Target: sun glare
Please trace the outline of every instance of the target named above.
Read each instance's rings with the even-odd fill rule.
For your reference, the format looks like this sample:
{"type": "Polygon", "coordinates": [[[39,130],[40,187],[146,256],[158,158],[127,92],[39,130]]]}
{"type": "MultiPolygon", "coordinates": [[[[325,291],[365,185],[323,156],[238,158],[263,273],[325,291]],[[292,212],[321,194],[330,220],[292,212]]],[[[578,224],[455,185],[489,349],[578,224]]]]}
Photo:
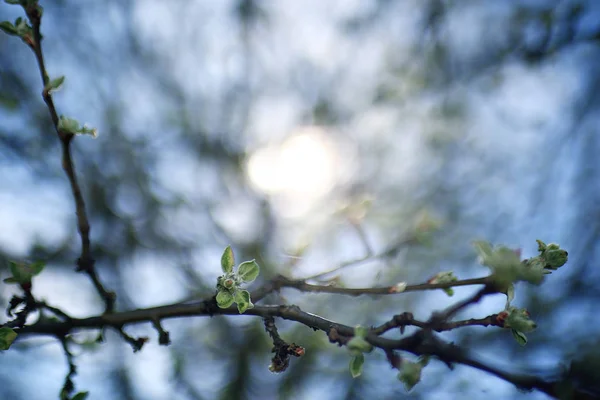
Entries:
{"type": "Polygon", "coordinates": [[[335,147],[327,137],[323,129],[319,127],[308,127],[300,130],[281,144],[273,145],[257,150],[249,159],[247,166],[248,177],[255,188],[264,193],[272,195],[293,196],[301,196],[310,199],[316,199],[328,193],[338,177],[336,173],[337,155],[335,147]]]}

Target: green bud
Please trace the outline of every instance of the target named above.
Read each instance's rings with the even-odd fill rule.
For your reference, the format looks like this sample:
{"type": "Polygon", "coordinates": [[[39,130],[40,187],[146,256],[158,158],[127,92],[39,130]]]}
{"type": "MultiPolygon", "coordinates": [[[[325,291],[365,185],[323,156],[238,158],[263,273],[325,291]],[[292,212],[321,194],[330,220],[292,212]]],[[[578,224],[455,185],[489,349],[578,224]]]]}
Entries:
{"type": "Polygon", "coordinates": [[[544,253],[543,257],[546,262],[545,268],[552,270],[556,270],[567,262],[568,258],[568,252],[562,249],[557,249],[549,250],[550,244],[547,249],[544,253]]]}
{"type": "Polygon", "coordinates": [[[421,377],[421,372],[423,367],[421,363],[415,363],[407,360],[403,360],[398,378],[404,385],[407,391],[409,391],[420,381],[421,377]]]}
{"type": "Polygon", "coordinates": [[[508,312],[508,316],[505,322],[505,327],[509,327],[520,332],[526,333],[535,330],[537,326],[535,322],[529,318],[529,314],[526,309],[520,309],[515,307],[511,307],[507,310],[508,312]]]}
{"type": "Polygon", "coordinates": [[[222,286],[227,289],[231,289],[235,287],[235,282],[233,279],[229,278],[222,281],[222,286]]]}

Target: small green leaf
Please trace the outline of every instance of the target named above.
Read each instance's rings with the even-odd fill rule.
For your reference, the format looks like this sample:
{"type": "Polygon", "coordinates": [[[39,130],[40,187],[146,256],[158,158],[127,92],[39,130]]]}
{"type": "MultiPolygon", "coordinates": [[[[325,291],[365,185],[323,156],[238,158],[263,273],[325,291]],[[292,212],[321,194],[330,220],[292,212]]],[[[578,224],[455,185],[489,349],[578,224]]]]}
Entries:
{"type": "Polygon", "coordinates": [[[258,277],[260,270],[259,266],[254,259],[246,262],[241,263],[238,268],[238,275],[241,280],[247,283],[254,281],[258,277]]]}
{"type": "Polygon", "coordinates": [[[538,244],[538,251],[541,253],[543,253],[545,250],[547,246],[546,245],[544,242],[538,239],[536,241],[538,244]]]}
{"type": "Polygon", "coordinates": [[[84,400],[88,398],[89,392],[87,391],[83,392],[80,392],[73,396],[71,400],[84,400]]]}
{"type": "Polygon", "coordinates": [[[235,264],[234,255],[232,250],[230,246],[227,246],[224,251],[221,258],[221,267],[223,272],[226,273],[231,273],[235,264]]]}
{"type": "Polygon", "coordinates": [[[3,282],[7,284],[16,284],[20,283],[15,279],[16,278],[10,277],[3,280],[3,282]]]}
{"type": "Polygon", "coordinates": [[[417,363],[406,360],[403,360],[398,378],[404,385],[407,391],[409,391],[420,381],[421,377],[421,373],[423,366],[421,363],[417,363]]]}
{"type": "Polygon", "coordinates": [[[350,369],[351,377],[356,378],[362,374],[363,367],[364,361],[364,355],[361,353],[356,355],[351,358],[349,367],[350,369]]]}
{"type": "Polygon", "coordinates": [[[491,255],[493,251],[492,247],[490,243],[485,241],[474,241],[473,244],[477,253],[483,258],[487,257],[491,255]]]}
{"type": "Polygon", "coordinates": [[[90,128],[86,126],[81,126],[77,120],[62,115],[59,117],[58,128],[60,131],[75,135],[76,134],[88,134],[95,138],[97,135],[97,130],[93,128],[90,128]]]}
{"type": "Polygon", "coordinates": [[[507,311],[508,311],[508,315],[505,322],[504,327],[510,327],[521,332],[530,332],[536,329],[537,325],[534,321],[530,319],[530,316],[527,310],[514,307],[510,307],[507,311]]]}
{"type": "Polygon", "coordinates": [[[230,307],[233,303],[234,302],[234,298],[232,294],[227,290],[223,290],[219,291],[216,297],[217,304],[219,308],[226,308],[230,307]]]}
{"type": "Polygon", "coordinates": [[[442,290],[450,297],[452,297],[454,294],[454,290],[451,288],[446,288],[442,290]]]}
{"type": "Polygon", "coordinates": [[[510,303],[514,298],[514,285],[512,284],[510,284],[507,289],[506,296],[507,294],[507,303],[510,303]]]}
{"type": "Polygon", "coordinates": [[[45,266],[46,265],[45,262],[40,261],[36,261],[29,265],[30,270],[31,269],[34,276],[39,275],[37,274],[41,273],[45,266]]]}
{"type": "Polygon", "coordinates": [[[12,329],[7,327],[2,327],[4,328],[0,328],[0,350],[7,350],[13,342],[17,336],[17,333],[13,330],[12,329]]]}
{"type": "Polygon", "coordinates": [[[5,3],[14,5],[18,5],[20,4],[20,0],[5,0],[5,3]]]}
{"type": "Polygon", "coordinates": [[[252,308],[250,305],[250,303],[242,302],[238,302],[237,305],[238,311],[241,315],[242,314],[247,310],[250,308],[252,308]]]}
{"type": "Polygon", "coordinates": [[[8,21],[4,21],[0,22],[0,30],[1,30],[7,34],[10,35],[14,36],[18,36],[19,34],[17,29],[13,24],[8,21]]]}
{"type": "Polygon", "coordinates": [[[245,290],[237,290],[234,294],[234,300],[236,303],[240,314],[244,313],[246,310],[254,307],[253,303],[251,301],[249,292],[245,290]]]}
{"type": "Polygon", "coordinates": [[[58,91],[64,82],[65,78],[64,76],[60,76],[60,77],[54,79],[48,82],[48,83],[45,88],[48,92],[58,91]]]}
{"type": "Polygon", "coordinates": [[[31,280],[34,274],[27,264],[23,263],[13,262],[15,261],[9,261],[9,267],[12,274],[12,278],[18,283],[22,284],[23,283],[31,282],[31,280]]]}
{"type": "Polygon", "coordinates": [[[527,338],[525,334],[521,332],[514,329],[511,329],[512,334],[515,339],[519,344],[519,345],[524,346],[527,344],[527,338]]]}

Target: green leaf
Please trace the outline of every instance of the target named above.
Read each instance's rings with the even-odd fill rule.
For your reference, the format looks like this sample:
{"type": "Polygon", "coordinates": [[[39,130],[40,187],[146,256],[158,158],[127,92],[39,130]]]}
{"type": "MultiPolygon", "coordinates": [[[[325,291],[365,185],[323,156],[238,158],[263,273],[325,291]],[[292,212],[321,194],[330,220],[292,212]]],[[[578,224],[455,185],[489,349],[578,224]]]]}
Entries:
{"type": "Polygon", "coordinates": [[[56,91],[61,87],[64,82],[65,78],[64,76],[61,76],[48,82],[44,89],[50,92],[56,91]]]}
{"type": "Polygon", "coordinates": [[[538,244],[538,251],[541,253],[543,253],[545,250],[547,246],[546,245],[544,242],[538,239],[536,241],[538,244]]]}
{"type": "Polygon", "coordinates": [[[87,391],[83,392],[80,392],[73,396],[71,400],[84,400],[88,398],[89,392],[87,391]]]}
{"type": "Polygon", "coordinates": [[[31,282],[32,278],[37,275],[43,270],[45,266],[44,262],[39,261],[29,264],[21,262],[9,261],[9,267],[13,277],[8,278],[3,281],[6,283],[17,283],[21,284],[31,282]]]}
{"type": "Polygon", "coordinates": [[[245,290],[237,290],[234,294],[234,300],[236,303],[240,314],[244,313],[246,310],[254,307],[253,303],[251,301],[249,292],[245,290]]]}
{"type": "Polygon", "coordinates": [[[473,245],[474,246],[476,251],[480,257],[487,257],[491,255],[493,251],[492,247],[490,243],[485,241],[475,241],[474,240],[473,245]]]}
{"type": "Polygon", "coordinates": [[[247,283],[254,281],[258,276],[260,271],[259,267],[255,260],[252,260],[241,263],[238,268],[238,275],[241,280],[247,283]]]}
{"type": "Polygon", "coordinates": [[[514,307],[510,307],[507,311],[508,311],[508,315],[505,322],[505,327],[510,327],[518,331],[523,332],[530,332],[536,329],[537,325],[532,319],[531,321],[529,314],[527,310],[514,307]]]}
{"type": "Polygon", "coordinates": [[[12,329],[7,327],[2,327],[4,328],[0,328],[0,350],[7,350],[13,342],[17,336],[17,333],[13,330],[12,329]]]}
{"type": "Polygon", "coordinates": [[[519,344],[519,345],[524,346],[527,344],[527,338],[525,334],[521,332],[514,329],[511,329],[512,334],[515,339],[519,344]]]}
{"type": "Polygon", "coordinates": [[[34,262],[28,266],[31,269],[34,276],[39,275],[37,274],[41,273],[45,266],[46,265],[45,262],[40,261],[34,262]]]}
{"type": "Polygon", "coordinates": [[[253,306],[251,307],[251,303],[241,302],[237,302],[238,313],[242,314],[247,310],[254,307],[253,306]]]}
{"type": "Polygon", "coordinates": [[[217,304],[219,308],[226,308],[230,307],[233,303],[234,302],[234,298],[232,294],[227,290],[223,290],[219,291],[216,297],[217,304]]]}
{"type": "Polygon", "coordinates": [[[232,250],[230,246],[227,246],[224,251],[221,258],[221,267],[223,272],[226,273],[231,273],[235,264],[234,255],[232,250]]]}
{"type": "Polygon", "coordinates": [[[356,378],[362,374],[363,367],[364,361],[364,356],[361,352],[360,354],[356,355],[351,358],[349,367],[350,369],[351,377],[356,378]]]}
{"type": "Polygon", "coordinates": [[[20,4],[20,0],[5,0],[5,3],[14,5],[18,5],[20,4]]]}
{"type": "Polygon", "coordinates": [[[400,373],[398,374],[398,378],[404,385],[407,391],[409,391],[420,381],[421,377],[421,373],[423,366],[421,363],[415,363],[407,360],[403,360],[402,363],[400,373]]]}
{"type": "Polygon", "coordinates": [[[13,261],[9,261],[9,267],[11,271],[12,275],[15,281],[20,284],[30,282],[33,276],[33,271],[29,268],[27,264],[23,263],[18,263],[13,261]]]}
{"type": "Polygon", "coordinates": [[[512,284],[508,286],[506,294],[507,296],[507,302],[510,303],[514,298],[514,285],[512,284]]]}
{"type": "Polygon", "coordinates": [[[81,126],[77,120],[61,115],[59,118],[58,129],[63,132],[69,133],[74,135],[77,134],[89,134],[95,138],[97,135],[97,130],[93,128],[90,128],[86,126],[81,126]]]}
{"type": "Polygon", "coordinates": [[[13,24],[8,21],[4,21],[0,22],[0,30],[1,30],[7,34],[10,35],[14,36],[18,36],[19,34],[17,29],[13,24]]]}
{"type": "Polygon", "coordinates": [[[511,284],[507,287],[506,293],[507,297],[505,308],[507,310],[509,309],[511,301],[514,299],[514,286],[515,285],[511,284]]]}

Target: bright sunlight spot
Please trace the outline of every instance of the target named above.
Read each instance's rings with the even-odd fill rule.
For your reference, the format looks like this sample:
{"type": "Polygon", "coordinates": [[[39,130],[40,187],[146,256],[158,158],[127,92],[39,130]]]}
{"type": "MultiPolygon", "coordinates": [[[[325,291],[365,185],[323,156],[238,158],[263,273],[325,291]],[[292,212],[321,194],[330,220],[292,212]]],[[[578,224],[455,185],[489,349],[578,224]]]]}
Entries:
{"type": "Polygon", "coordinates": [[[273,145],[260,149],[250,156],[248,163],[247,171],[250,181],[256,189],[266,194],[287,196],[291,195],[295,197],[300,196],[309,199],[315,199],[328,193],[338,177],[336,171],[338,157],[335,147],[327,137],[323,128],[317,127],[307,127],[301,129],[281,144],[273,145]]]}

